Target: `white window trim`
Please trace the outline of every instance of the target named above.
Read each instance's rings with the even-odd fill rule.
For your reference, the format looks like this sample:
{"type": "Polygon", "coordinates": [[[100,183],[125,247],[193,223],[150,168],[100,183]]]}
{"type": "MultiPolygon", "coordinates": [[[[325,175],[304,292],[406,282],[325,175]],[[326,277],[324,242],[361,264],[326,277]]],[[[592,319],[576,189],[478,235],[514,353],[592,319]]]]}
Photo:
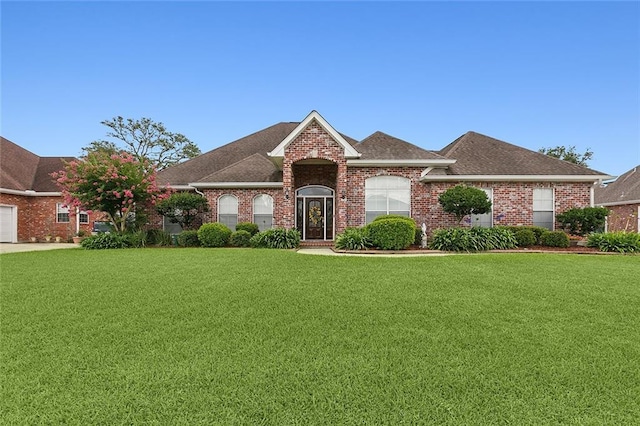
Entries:
{"type": "MultiPolygon", "coordinates": [[[[271,228],[273,228],[274,216],[274,200],[272,195],[266,194],[262,193],[264,194],[259,194],[253,197],[252,202],[252,217],[253,223],[257,225],[256,220],[256,200],[259,198],[265,197],[265,196],[270,198],[271,200],[271,213],[270,211],[271,219],[271,228]]],[[[263,215],[267,215],[265,214],[260,214],[263,215]]]]}
{"type": "Polygon", "coordinates": [[[68,206],[65,208],[63,203],[56,203],[56,223],[70,223],[70,210],[68,206]],[[60,221],[60,215],[66,213],[67,215],[67,220],[65,221],[60,221]]]}
{"type": "MultiPolygon", "coordinates": [[[[542,188],[534,188],[533,194],[534,192],[535,194],[535,189],[546,189],[551,190],[551,198],[552,202],[551,206],[552,220],[552,225],[551,230],[555,230],[555,225],[556,207],[556,203],[555,188],[553,187],[546,187],[542,188]]],[[[537,212],[547,212],[550,210],[538,210],[532,209],[532,213],[537,212]]],[[[533,198],[532,196],[532,205],[534,200],[533,201],[534,196],[533,198]]]]}
{"type": "MultiPolygon", "coordinates": [[[[235,205],[236,209],[235,208],[236,223],[238,223],[239,211],[239,202],[238,197],[232,194],[224,194],[217,198],[217,222],[222,223],[220,220],[221,211],[220,204],[221,199],[225,197],[232,197],[235,199],[236,203],[235,205]]],[[[229,213],[223,213],[223,215],[232,215],[229,213]]],[[[233,232],[236,229],[232,229],[233,232]]]]}
{"type": "MultiPolygon", "coordinates": [[[[365,180],[364,206],[365,222],[366,224],[367,210],[367,194],[367,190],[366,183],[371,179],[386,177],[391,177],[404,179],[409,184],[408,217],[412,217],[411,203],[412,187],[412,183],[411,179],[403,176],[391,175],[381,175],[377,176],[372,176],[366,179],[365,180]]],[[[386,205],[386,214],[397,214],[395,213],[390,213],[389,206],[389,198],[387,194],[386,205]]],[[[376,190],[383,189],[387,191],[389,190],[386,188],[369,188],[372,190],[376,190]]]]}

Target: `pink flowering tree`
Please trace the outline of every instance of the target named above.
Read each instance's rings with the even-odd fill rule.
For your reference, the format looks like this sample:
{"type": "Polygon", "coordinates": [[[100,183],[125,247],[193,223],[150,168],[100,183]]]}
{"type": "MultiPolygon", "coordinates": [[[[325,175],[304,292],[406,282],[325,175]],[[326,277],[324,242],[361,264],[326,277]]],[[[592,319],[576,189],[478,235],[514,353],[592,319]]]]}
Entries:
{"type": "Polygon", "coordinates": [[[61,191],[66,205],[88,211],[94,210],[106,213],[119,232],[125,232],[127,217],[137,209],[145,209],[170,195],[170,191],[157,185],[155,168],[146,161],[140,161],[130,154],[125,152],[117,153],[102,151],[95,151],[88,154],[83,159],[72,161],[66,164],[65,169],[51,174],[61,191]]]}

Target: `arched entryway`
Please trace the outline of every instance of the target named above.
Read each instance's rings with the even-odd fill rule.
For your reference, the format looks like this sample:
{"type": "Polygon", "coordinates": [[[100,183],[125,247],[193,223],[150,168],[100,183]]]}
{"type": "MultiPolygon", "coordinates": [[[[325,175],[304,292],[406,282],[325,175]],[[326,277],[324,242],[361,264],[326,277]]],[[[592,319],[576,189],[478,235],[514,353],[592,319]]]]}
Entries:
{"type": "Polygon", "coordinates": [[[333,189],[324,186],[316,185],[310,185],[298,189],[296,192],[296,227],[301,234],[303,240],[333,240],[334,236],[334,216],[335,194],[333,189]]]}

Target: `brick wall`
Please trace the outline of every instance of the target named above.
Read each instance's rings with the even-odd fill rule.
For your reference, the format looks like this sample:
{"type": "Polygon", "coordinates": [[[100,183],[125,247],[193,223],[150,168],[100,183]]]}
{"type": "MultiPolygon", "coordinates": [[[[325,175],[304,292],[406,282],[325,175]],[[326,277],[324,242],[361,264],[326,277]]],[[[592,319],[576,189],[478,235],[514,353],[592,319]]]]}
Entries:
{"type": "Polygon", "coordinates": [[[638,219],[640,204],[627,204],[629,205],[606,206],[610,213],[607,219],[607,230],[611,232],[617,231],[636,232],[640,232],[638,228],[638,219]]]}
{"type": "MultiPolygon", "coordinates": [[[[76,220],[74,215],[70,215],[70,223],[57,223],[56,204],[63,202],[61,197],[23,196],[11,194],[0,194],[0,204],[17,206],[18,226],[18,241],[23,242],[29,241],[33,236],[39,241],[43,241],[47,233],[53,237],[59,236],[64,241],[68,241],[75,234],[76,228],[76,220]]],[[[89,224],[81,224],[80,227],[87,232],[91,230],[93,221],[97,220],[98,214],[92,213],[89,218],[89,224]]]]}

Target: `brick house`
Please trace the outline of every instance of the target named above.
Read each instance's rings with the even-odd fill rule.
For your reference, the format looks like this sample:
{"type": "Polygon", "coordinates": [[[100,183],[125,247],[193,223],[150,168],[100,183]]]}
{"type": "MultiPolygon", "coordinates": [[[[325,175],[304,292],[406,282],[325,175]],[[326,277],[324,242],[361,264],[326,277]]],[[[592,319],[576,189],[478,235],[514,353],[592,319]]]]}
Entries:
{"type": "Polygon", "coordinates": [[[64,166],[64,162],[75,159],[70,157],[40,157],[4,138],[0,137],[0,242],[16,242],[29,241],[32,237],[42,242],[46,235],[61,237],[62,241],[67,241],[80,229],[91,231],[91,217],[85,212],[69,212],[54,181],[50,176],[52,172],[61,170],[64,166]]]}
{"type": "Polygon", "coordinates": [[[454,217],[444,212],[438,202],[439,195],[450,187],[462,183],[483,189],[494,205],[491,213],[467,218],[467,223],[482,226],[507,225],[537,225],[554,229],[555,215],[572,207],[582,207],[594,205],[594,185],[612,177],[594,170],[560,160],[473,132],[468,132],[438,151],[426,150],[382,132],[376,132],[359,142],[337,131],[315,110],[302,121],[279,123],[159,172],[158,181],[179,190],[194,191],[206,197],[211,209],[204,221],[225,223],[233,230],[237,222],[255,222],[262,229],[273,227],[298,228],[304,241],[330,241],[347,227],[363,226],[377,216],[390,213],[410,216],[430,230],[456,225],[454,217]]]}
{"type": "Polygon", "coordinates": [[[617,178],[616,180],[604,186],[598,186],[595,191],[595,205],[607,207],[610,211],[607,221],[607,231],[616,231],[640,232],[640,164],[617,178]]]}

